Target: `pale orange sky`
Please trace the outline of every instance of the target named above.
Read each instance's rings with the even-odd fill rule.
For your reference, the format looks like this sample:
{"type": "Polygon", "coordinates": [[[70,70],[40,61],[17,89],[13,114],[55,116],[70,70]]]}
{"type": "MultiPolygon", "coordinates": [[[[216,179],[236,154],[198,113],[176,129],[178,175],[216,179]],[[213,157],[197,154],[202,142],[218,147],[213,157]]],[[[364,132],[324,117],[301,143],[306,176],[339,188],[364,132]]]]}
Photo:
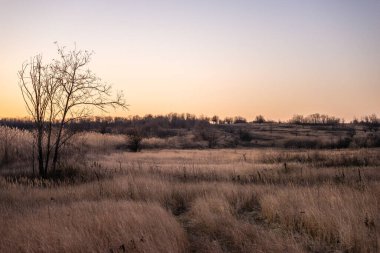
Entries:
{"type": "Polygon", "coordinates": [[[19,117],[27,115],[18,86],[17,73],[24,61],[39,53],[43,53],[45,61],[54,57],[55,49],[54,41],[70,47],[76,42],[77,47],[96,51],[90,68],[117,90],[124,90],[130,108],[129,112],[111,111],[111,115],[125,116],[129,115],[164,114],[172,112],[227,116],[242,115],[250,120],[260,113],[271,120],[288,119],[294,114],[325,113],[349,119],[373,113],[380,114],[380,2],[375,0],[359,1],[348,0],[300,1],[215,1],[73,1],[43,1],[1,1],[0,18],[0,117],[19,117]]]}

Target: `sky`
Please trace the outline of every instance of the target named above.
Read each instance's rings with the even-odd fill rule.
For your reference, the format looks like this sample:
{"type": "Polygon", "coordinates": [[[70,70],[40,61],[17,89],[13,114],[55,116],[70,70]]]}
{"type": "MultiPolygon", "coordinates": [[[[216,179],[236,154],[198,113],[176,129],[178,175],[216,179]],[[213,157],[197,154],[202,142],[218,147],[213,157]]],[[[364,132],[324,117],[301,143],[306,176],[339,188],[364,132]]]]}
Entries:
{"type": "Polygon", "coordinates": [[[115,116],[178,113],[188,113],[211,116],[216,114],[222,117],[240,115],[250,120],[260,114],[272,120],[285,120],[296,114],[306,115],[318,112],[349,119],[374,113],[380,116],[380,0],[268,0],[264,1],[246,0],[200,0],[126,1],[106,0],[76,1],[32,0],[28,1],[0,0],[0,117],[22,117],[28,115],[19,90],[17,73],[29,58],[40,53],[47,63],[56,56],[55,40],[61,45],[95,51],[90,68],[116,91],[123,90],[129,107],[128,111],[110,110],[108,115],[115,116]]]}

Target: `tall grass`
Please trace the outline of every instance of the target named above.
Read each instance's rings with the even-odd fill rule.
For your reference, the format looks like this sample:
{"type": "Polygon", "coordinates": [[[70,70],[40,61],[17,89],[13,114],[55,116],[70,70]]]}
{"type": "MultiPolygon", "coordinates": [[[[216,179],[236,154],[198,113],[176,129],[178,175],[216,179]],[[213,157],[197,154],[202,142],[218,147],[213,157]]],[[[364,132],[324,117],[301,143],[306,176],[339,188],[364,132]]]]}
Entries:
{"type": "Polygon", "coordinates": [[[145,151],[139,153],[119,152],[105,154],[89,152],[88,156],[90,160],[85,169],[87,174],[102,175],[85,181],[56,183],[40,179],[0,177],[0,220],[4,221],[0,227],[0,252],[111,252],[123,252],[123,245],[126,252],[334,252],[379,252],[380,224],[380,169],[378,161],[379,153],[378,149],[364,150],[309,151],[259,150],[240,149],[236,150],[177,150],[145,151]],[[349,164],[362,159],[368,163],[349,164]]]}
{"type": "Polygon", "coordinates": [[[29,210],[22,210],[23,215],[16,213],[12,214],[5,219],[0,230],[1,241],[0,252],[174,252],[185,252],[187,247],[187,239],[184,231],[174,217],[156,204],[152,203],[139,203],[123,201],[84,201],[71,203],[67,205],[56,204],[53,199],[50,204],[29,210]]]}
{"type": "Polygon", "coordinates": [[[33,137],[31,132],[24,130],[22,130],[5,126],[0,126],[0,165],[10,163],[16,161],[22,160],[26,160],[31,158],[33,153],[32,146],[33,148],[33,137]]]}

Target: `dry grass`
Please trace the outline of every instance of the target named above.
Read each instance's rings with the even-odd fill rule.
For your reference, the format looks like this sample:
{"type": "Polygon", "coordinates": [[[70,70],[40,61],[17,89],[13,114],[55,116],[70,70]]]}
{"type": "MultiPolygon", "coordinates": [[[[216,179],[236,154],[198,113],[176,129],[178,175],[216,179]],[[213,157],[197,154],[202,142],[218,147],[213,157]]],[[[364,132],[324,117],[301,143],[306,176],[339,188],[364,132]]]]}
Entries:
{"type": "Polygon", "coordinates": [[[327,167],[350,166],[379,166],[380,164],[379,149],[349,149],[347,150],[315,150],[311,151],[307,150],[295,150],[291,151],[287,150],[276,150],[264,151],[258,160],[259,162],[266,163],[282,163],[286,162],[305,163],[312,165],[316,167],[327,167]]]}
{"type": "Polygon", "coordinates": [[[0,126],[0,166],[3,164],[7,164],[16,160],[23,160],[31,158],[32,152],[32,146],[33,138],[30,132],[24,130],[20,130],[16,128],[12,128],[4,126],[0,126]]]}
{"type": "Polygon", "coordinates": [[[380,234],[380,183],[379,150],[313,151],[255,150],[168,150],[133,153],[118,152],[106,155],[90,154],[85,173],[102,173],[107,176],[102,179],[80,183],[51,183],[35,179],[22,178],[14,179],[0,178],[0,218],[3,224],[0,228],[0,252],[55,252],[96,251],[123,250],[120,246],[124,245],[126,252],[322,252],[332,251],[343,252],[379,252],[380,234]],[[368,163],[349,164],[362,159],[368,163]]]}
{"type": "Polygon", "coordinates": [[[193,245],[192,246],[195,251],[204,252],[252,252],[253,250],[256,252],[304,252],[300,246],[293,240],[289,236],[285,236],[270,230],[251,223],[247,220],[245,220],[236,212],[227,199],[217,196],[210,196],[198,198],[193,202],[191,209],[186,217],[188,222],[188,226],[191,233],[193,245]]]}
{"type": "Polygon", "coordinates": [[[36,208],[20,211],[23,213],[12,213],[5,219],[0,233],[2,240],[0,247],[0,252],[108,252],[112,250],[116,252],[123,249],[128,252],[186,252],[187,239],[184,231],[174,217],[156,204],[140,203],[125,201],[106,201],[84,201],[71,203],[67,205],[63,205],[52,203],[36,208]]]}
{"type": "Polygon", "coordinates": [[[85,132],[77,135],[73,145],[77,146],[82,149],[81,152],[85,151],[95,153],[108,153],[112,152],[120,146],[127,144],[126,136],[124,135],[106,134],[102,134],[94,132],[85,132]]]}
{"type": "Polygon", "coordinates": [[[328,186],[304,187],[292,187],[282,188],[276,187],[270,190],[270,193],[263,195],[260,200],[260,205],[262,209],[262,215],[271,223],[276,223],[280,225],[285,229],[304,235],[317,242],[326,244],[324,250],[330,249],[338,249],[347,252],[376,252],[378,249],[378,234],[376,231],[376,224],[379,224],[379,204],[375,193],[371,191],[359,191],[351,188],[345,187],[326,185],[328,186]]]}

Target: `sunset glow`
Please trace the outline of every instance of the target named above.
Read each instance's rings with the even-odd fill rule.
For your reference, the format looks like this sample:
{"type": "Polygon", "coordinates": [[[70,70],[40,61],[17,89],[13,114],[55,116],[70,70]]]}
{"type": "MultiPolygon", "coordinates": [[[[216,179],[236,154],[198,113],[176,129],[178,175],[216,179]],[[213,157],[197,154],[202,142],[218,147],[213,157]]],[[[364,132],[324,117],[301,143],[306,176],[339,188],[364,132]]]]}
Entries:
{"type": "Polygon", "coordinates": [[[242,115],[251,121],[259,113],[270,119],[288,119],[294,114],[324,113],[348,119],[374,113],[380,115],[380,2],[375,0],[355,1],[349,0],[295,1],[112,1],[12,1],[2,0],[0,11],[0,117],[22,117],[27,115],[18,84],[17,74],[23,62],[41,52],[46,62],[55,56],[54,40],[68,47],[74,46],[95,52],[91,64],[91,69],[116,90],[123,90],[130,106],[129,111],[110,111],[111,115],[123,116],[153,114],[166,114],[171,112],[226,116],[242,115]]]}

